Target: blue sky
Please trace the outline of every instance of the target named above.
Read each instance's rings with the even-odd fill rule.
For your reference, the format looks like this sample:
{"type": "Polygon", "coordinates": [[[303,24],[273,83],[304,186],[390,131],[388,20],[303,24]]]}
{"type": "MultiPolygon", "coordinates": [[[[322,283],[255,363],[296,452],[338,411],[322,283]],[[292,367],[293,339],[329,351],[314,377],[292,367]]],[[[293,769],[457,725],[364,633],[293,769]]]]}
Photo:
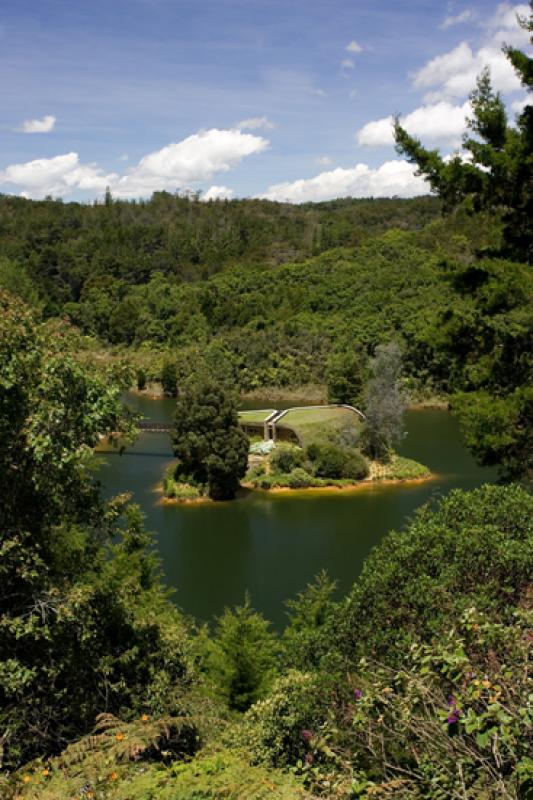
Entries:
{"type": "Polygon", "coordinates": [[[412,132],[448,151],[458,146],[464,127],[468,94],[483,63],[491,64],[495,83],[516,111],[525,95],[500,51],[500,41],[528,44],[515,21],[515,10],[528,14],[528,6],[508,3],[367,0],[34,0],[3,0],[0,10],[0,191],[37,197],[49,194],[75,199],[91,199],[102,194],[108,184],[117,196],[148,196],[156,189],[178,190],[199,189],[209,197],[260,196],[297,201],[351,195],[419,194],[427,189],[395,153],[390,138],[390,113],[401,112],[412,132]]]}

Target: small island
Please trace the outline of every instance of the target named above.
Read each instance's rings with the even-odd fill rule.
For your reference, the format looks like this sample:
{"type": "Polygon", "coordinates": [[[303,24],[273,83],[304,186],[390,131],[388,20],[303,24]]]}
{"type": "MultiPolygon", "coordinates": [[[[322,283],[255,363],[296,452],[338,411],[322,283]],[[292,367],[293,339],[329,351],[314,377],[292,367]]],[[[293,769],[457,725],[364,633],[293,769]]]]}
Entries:
{"type": "MultiPolygon", "coordinates": [[[[306,450],[298,446],[282,442],[275,444],[265,452],[260,450],[261,443],[251,443],[248,469],[241,483],[243,489],[276,492],[301,492],[305,490],[335,489],[349,491],[378,483],[415,482],[426,481],[433,477],[429,469],[424,465],[414,460],[392,454],[387,462],[369,461],[357,451],[345,451],[333,445],[312,445],[306,450]]],[[[180,480],[176,475],[176,463],[167,469],[162,482],[163,501],[167,504],[209,502],[208,486],[180,480]]]]}
{"type": "Polygon", "coordinates": [[[271,408],[238,412],[235,399],[229,391],[209,378],[195,379],[186,386],[178,399],[172,438],[176,462],[167,469],[162,482],[163,501],[171,503],[191,503],[233,499],[241,489],[269,491],[295,491],[325,489],[351,490],[379,482],[416,481],[429,480],[432,476],[427,466],[397,454],[394,447],[403,437],[403,414],[407,400],[401,386],[401,353],[393,344],[378,347],[363,397],[366,414],[349,403],[336,403],[320,406],[303,406],[280,411],[271,408]]]}

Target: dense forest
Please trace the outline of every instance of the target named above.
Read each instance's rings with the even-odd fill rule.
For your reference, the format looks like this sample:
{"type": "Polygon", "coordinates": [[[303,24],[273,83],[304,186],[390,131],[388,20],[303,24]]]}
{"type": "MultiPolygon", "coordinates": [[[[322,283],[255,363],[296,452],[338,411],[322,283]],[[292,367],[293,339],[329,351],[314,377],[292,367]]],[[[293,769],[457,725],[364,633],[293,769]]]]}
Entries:
{"type": "MultiPolygon", "coordinates": [[[[345,201],[297,207],[252,200],[208,202],[161,193],[144,202],[69,203],[0,197],[0,797],[4,800],[163,800],[266,799],[525,800],[533,796],[530,657],[532,600],[532,378],[531,177],[533,170],[533,106],[511,122],[484,72],[473,95],[469,159],[443,159],[396,125],[396,146],[427,176],[438,199],[345,201]],[[135,420],[122,403],[123,393],[142,375],[159,379],[170,370],[174,384],[208,377],[224,418],[229,418],[238,470],[245,468],[247,446],[225,391],[324,383],[334,400],[365,402],[383,346],[402,356],[405,388],[414,397],[445,396],[462,424],[467,443],[481,462],[498,465],[500,483],[436,498],[374,548],[347,597],[335,599],[335,584],[323,573],[287,603],[287,626],[276,634],[248,597],[207,626],[189,618],[171,602],[143,515],[127,493],[105,501],[95,478],[94,449],[102,437],[134,439],[135,420]]],[[[173,432],[185,462],[204,433],[199,405],[190,404],[188,429],[173,432]]],[[[506,53],[527,88],[533,85],[532,59],[510,47],[506,53]]],[[[224,464],[205,463],[222,477],[224,464]]]]}

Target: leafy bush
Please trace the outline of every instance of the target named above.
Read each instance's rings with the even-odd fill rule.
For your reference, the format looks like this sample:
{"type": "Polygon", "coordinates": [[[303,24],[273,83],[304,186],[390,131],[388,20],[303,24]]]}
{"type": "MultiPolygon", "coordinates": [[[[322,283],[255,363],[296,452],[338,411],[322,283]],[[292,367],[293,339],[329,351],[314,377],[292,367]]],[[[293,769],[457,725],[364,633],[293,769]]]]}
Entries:
{"type": "Polygon", "coordinates": [[[345,454],[341,449],[331,445],[327,445],[311,444],[307,450],[307,456],[313,464],[313,472],[317,477],[337,479],[341,479],[344,475],[345,454]]]}
{"type": "Polygon", "coordinates": [[[394,455],[387,467],[387,472],[392,479],[405,480],[421,478],[428,476],[430,472],[428,468],[424,465],[411,459],[394,455]]]}
{"type": "Polygon", "coordinates": [[[327,716],[327,699],[322,692],[318,676],[291,670],[283,677],[277,680],[266,699],[257,703],[247,711],[238,738],[239,742],[250,750],[253,762],[281,767],[295,763],[300,758],[304,758],[308,748],[308,732],[313,736],[327,716]]]}
{"type": "Polygon", "coordinates": [[[201,488],[189,483],[184,483],[171,479],[167,479],[164,488],[164,493],[167,498],[182,501],[187,501],[197,499],[202,496],[201,488]]]}
{"type": "Polygon", "coordinates": [[[299,467],[294,469],[293,469],[287,477],[287,485],[291,488],[295,489],[300,488],[305,488],[313,485],[313,479],[303,468],[299,467]]]}
{"type": "Polygon", "coordinates": [[[360,480],[366,477],[368,473],[368,466],[366,461],[359,451],[352,449],[343,449],[330,444],[322,445],[314,443],[307,448],[307,456],[312,463],[314,475],[318,477],[337,480],[346,479],[360,480]]]}
{"type": "Polygon", "coordinates": [[[304,461],[304,454],[301,448],[283,443],[278,443],[270,458],[273,472],[284,473],[289,473],[296,468],[301,467],[304,461]]]}
{"type": "Polygon", "coordinates": [[[246,480],[253,482],[258,478],[266,474],[266,468],[264,462],[259,462],[261,463],[254,464],[248,471],[245,477],[246,480]]]}
{"type": "Polygon", "coordinates": [[[492,800],[503,798],[526,798],[533,787],[533,763],[529,758],[529,734],[532,722],[525,667],[528,659],[527,631],[531,623],[531,615],[516,611],[506,624],[490,622],[473,607],[463,615],[456,629],[430,645],[413,644],[404,654],[400,670],[364,660],[354,681],[350,706],[352,759],[365,766],[365,773],[374,779],[365,783],[379,796],[389,781],[407,779],[401,798],[486,798],[492,800]],[[375,741],[380,741],[379,753],[375,748],[375,741]]]}
{"type": "Polygon", "coordinates": [[[362,480],[367,477],[369,470],[368,463],[362,454],[356,450],[351,450],[346,453],[345,461],[343,469],[343,478],[348,478],[356,480],[362,480]]]}
{"type": "Polygon", "coordinates": [[[371,651],[393,663],[411,643],[413,635],[426,642],[449,628],[451,620],[457,620],[468,607],[475,605],[482,611],[505,618],[519,603],[531,578],[531,554],[533,550],[533,497],[519,486],[488,486],[469,492],[454,490],[436,507],[422,506],[405,531],[389,533],[366,560],[362,573],[345,602],[340,605],[331,619],[332,628],[331,647],[334,641],[346,657],[354,661],[371,651]]]}

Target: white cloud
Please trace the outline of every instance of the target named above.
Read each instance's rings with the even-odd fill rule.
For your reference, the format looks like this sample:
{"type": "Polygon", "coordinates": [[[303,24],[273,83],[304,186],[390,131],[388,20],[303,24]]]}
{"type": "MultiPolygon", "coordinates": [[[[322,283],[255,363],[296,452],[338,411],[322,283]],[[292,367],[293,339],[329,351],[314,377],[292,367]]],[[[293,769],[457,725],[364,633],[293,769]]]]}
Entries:
{"type": "Polygon", "coordinates": [[[49,133],[55,128],[56,118],[52,115],[46,115],[39,119],[32,119],[24,121],[19,130],[24,133],[49,133]]]}
{"type": "Polygon", "coordinates": [[[495,90],[503,92],[511,92],[519,90],[521,85],[512,66],[500,48],[490,47],[483,47],[474,53],[467,42],[463,42],[453,50],[441,56],[434,58],[414,75],[414,84],[417,89],[432,89],[426,96],[426,100],[431,102],[439,99],[464,97],[475,87],[477,78],[485,67],[489,67],[493,86],[495,90]]]}
{"type": "Polygon", "coordinates": [[[193,184],[212,179],[215,174],[228,171],[239,164],[246,156],[264,151],[269,145],[267,139],[235,130],[210,129],[193,135],[148,154],[124,174],[107,173],[95,164],[81,164],[77,153],[70,153],[47,159],[39,159],[23,164],[13,164],[0,171],[0,185],[6,184],[15,186],[34,197],[41,197],[47,194],[58,196],[68,195],[75,191],[89,191],[100,195],[109,185],[114,195],[131,198],[150,195],[153,191],[162,190],[172,191],[189,188],[193,184]]]}
{"type": "MultiPolygon", "coordinates": [[[[444,143],[454,146],[460,144],[463,133],[467,130],[466,117],[472,112],[468,101],[461,105],[454,105],[447,101],[442,101],[435,104],[419,107],[409,114],[401,118],[402,125],[410,135],[418,137],[425,141],[444,143]]],[[[386,146],[394,144],[393,129],[393,117],[389,116],[367,123],[357,132],[357,140],[359,145],[371,147],[376,146],[386,146]]]]}
{"type": "Polygon", "coordinates": [[[451,15],[445,18],[439,27],[443,30],[445,30],[449,28],[466,22],[472,18],[472,11],[468,9],[456,15],[451,15]]]}
{"type": "Polygon", "coordinates": [[[520,47],[529,45],[529,32],[517,24],[517,16],[529,18],[530,10],[527,4],[510,5],[509,3],[504,2],[499,4],[494,15],[486,22],[484,26],[492,39],[492,43],[497,47],[501,46],[502,42],[520,47]]]}
{"type": "Polygon", "coordinates": [[[342,68],[347,69],[353,69],[355,65],[352,59],[348,58],[345,58],[347,59],[342,60],[341,64],[342,68]]]}
{"type": "Polygon", "coordinates": [[[521,85],[512,66],[501,49],[503,42],[520,46],[527,44],[528,38],[527,32],[521,29],[517,21],[517,14],[528,14],[528,8],[525,4],[512,6],[505,3],[499,5],[495,14],[484,25],[484,40],[478,49],[474,51],[467,41],[462,42],[450,51],[434,58],[413,74],[413,83],[416,89],[429,90],[425,98],[427,102],[435,102],[439,100],[464,97],[475,87],[477,77],[487,65],[490,70],[493,87],[497,90],[506,93],[519,90],[521,85]]]}
{"type": "Polygon", "coordinates": [[[213,185],[201,196],[201,200],[205,201],[216,200],[231,199],[234,193],[232,189],[222,185],[213,185]]]}
{"type": "Polygon", "coordinates": [[[27,196],[42,197],[49,194],[57,196],[62,196],[70,193],[76,189],[88,189],[100,193],[117,176],[113,174],[107,175],[94,164],[81,165],[77,154],[72,152],[66,154],[46,159],[37,159],[26,163],[10,165],[0,172],[0,184],[11,184],[22,189],[27,196]]]}
{"type": "Polygon", "coordinates": [[[405,197],[417,196],[429,193],[429,187],[423,178],[415,176],[413,167],[404,160],[392,160],[384,163],[376,170],[361,162],[353,168],[339,168],[321,173],[315,177],[272,185],[262,197],[266,199],[296,203],[328,200],[346,196],[361,197],[378,197],[399,195],[405,197]]]}
{"type": "Polygon", "coordinates": [[[261,116],[259,117],[254,117],[245,119],[239,122],[235,126],[237,130],[242,130],[246,129],[250,130],[259,129],[272,129],[276,126],[265,116],[261,116]]]}
{"type": "Polygon", "coordinates": [[[363,47],[355,40],[352,40],[345,48],[347,52],[354,53],[360,53],[363,51],[363,47]]]}
{"type": "Polygon", "coordinates": [[[326,155],[319,157],[315,159],[315,163],[319,165],[324,166],[330,165],[332,161],[330,157],[326,155]]]}

